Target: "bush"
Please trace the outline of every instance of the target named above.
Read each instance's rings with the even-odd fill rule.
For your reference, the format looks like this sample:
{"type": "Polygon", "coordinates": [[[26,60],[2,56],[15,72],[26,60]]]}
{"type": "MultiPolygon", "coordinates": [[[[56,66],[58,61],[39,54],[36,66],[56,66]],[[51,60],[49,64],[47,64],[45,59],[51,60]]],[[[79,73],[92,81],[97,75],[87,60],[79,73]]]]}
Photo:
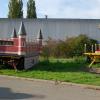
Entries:
{"type": "Polygon", "coordinates": [[[92,43],[93,45],[97,43],[97,41],[93,39],[91,39],[85,35],[78,35],[80,36],[68,38],[65,40],[64,41],[60,40],[54,40],[51,38],[50,38],[46,41],[46,45],[44,45],[42,53],[43,56],[48,59],[48,57],[52,56],[53,57],[57,57],[57,58],[61,57],[65,58],[66,57],[81,56],[84,52],[84,44],[85,44],[89,45],[87,47],[87,52],[90,52],[91,51],[91,47],[92,43]]]}

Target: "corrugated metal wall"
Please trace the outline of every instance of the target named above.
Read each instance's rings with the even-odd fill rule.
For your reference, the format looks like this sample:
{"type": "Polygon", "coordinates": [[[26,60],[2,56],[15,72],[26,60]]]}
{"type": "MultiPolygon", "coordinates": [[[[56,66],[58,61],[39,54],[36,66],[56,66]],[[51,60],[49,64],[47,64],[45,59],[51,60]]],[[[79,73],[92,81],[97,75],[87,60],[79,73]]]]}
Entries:
{"type": "MultiPolygon", "coordinates": [[[[100,19],[23,19],[23,21],[25,25],[26,31],[28,35],[28,37],[32,38],[36,38],[38,33],[41,27],[41,31],[42,29],[44,39],[48,39],[46,38],[51,37],[55,39],[65,39],[67,37],[76,36],[80,34],[86,34],[91,37],[95,39],[100,40],[100,28],[98,28],[98,26],[100,27],[100,19]]],[[[18,32],[20,25],[20,24],[22,20],[20,19],[12,19],[14,20],[8,19],[0,19],[0,38],[3,38],[10,37],[13,29],[15,27],[17,32],[18,32]]]]}

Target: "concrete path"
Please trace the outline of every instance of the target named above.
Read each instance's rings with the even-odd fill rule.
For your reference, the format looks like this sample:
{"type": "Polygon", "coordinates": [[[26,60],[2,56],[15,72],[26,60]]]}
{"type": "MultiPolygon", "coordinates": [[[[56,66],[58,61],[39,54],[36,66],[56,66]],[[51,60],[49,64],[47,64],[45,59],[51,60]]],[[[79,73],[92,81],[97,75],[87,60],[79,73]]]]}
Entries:
{"type": "Polygon", "coordinates": [[[100,100],[100,90],[96,90],[88,89],[83,87],[77,86],[67,85],[61,84],[57,84],[47,81],[32,81],[20,79],[13,78],[4,76],[0,76],[0,100],[100,100]]]}

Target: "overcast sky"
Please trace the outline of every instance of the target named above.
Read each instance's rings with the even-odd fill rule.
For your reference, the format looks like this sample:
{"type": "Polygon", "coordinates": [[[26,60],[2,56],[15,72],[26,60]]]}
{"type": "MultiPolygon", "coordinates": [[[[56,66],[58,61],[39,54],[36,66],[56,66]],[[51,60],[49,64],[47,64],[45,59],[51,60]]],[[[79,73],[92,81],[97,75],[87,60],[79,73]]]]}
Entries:
{"type": "MultiPolygon", "coordinates": [[[[45,15],[48,15],[49,18],[94,18],[92,19],[98,18],[96,19],[100,18],[100,0],[35,0],[36,2],[36,6],[37,14],[38,18],[44,18],[45,15]]],[[[0,0],[0,17],[3,18],[7,17],[8,11],[8,4],[9,0],[0,0]]],[[[24,16],[26,16],[26,4],[27,0],[23,0],[24,4],[24,16]]]]}

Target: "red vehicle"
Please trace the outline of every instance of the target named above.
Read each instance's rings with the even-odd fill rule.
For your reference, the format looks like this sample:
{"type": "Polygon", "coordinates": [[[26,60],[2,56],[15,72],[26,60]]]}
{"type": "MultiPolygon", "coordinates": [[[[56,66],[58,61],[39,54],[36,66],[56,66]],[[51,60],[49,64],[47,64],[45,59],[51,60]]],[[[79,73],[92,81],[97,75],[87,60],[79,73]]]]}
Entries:
{"type": "Polygon", "coordinates": [[[43,40],[41,29],[36,40],[34,41],[30,41],[27,39],[27,35],[24,24],[22,21],[20,27],[18,34],[16,32],[15,27],[13,30],[12,35],[10,39],[0,39],[0,63],[4,64],[5,63],[9,64],[10,65],[16,69],[26,69],[31,68],[34,64],[38,63],[39,59],[39,55],[42,47],[42,38],[43,40]]]}

